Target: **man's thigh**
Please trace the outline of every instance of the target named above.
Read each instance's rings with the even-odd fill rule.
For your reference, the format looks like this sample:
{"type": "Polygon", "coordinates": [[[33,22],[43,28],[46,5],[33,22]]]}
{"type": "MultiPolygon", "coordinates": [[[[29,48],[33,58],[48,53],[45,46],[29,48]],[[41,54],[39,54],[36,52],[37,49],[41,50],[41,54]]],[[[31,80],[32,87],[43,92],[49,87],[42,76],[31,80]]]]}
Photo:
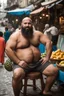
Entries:
{"type": "Polygon", "coordinates": [[[46,62],[45,64],[39,63],[39,67],[38,65],[35,70],[41,72],[42,73],[47,67],[48,66],[50,65],[50,62],[46,62]]]}
{"type": "Polygon", "coordinates": [[[14,64],[13,67],[13,77],[19,78],[17,77],[24,77],[25,73],[24,69],[19,66],[14,64]]]}
{"type": "Polygon", "coordinates": [[[43,72],[44,75],[48,75],[47,76],[56,74],[58,70],[58,68],[52,64],[51,64],[48,66],[47,67],[43,72]]]}

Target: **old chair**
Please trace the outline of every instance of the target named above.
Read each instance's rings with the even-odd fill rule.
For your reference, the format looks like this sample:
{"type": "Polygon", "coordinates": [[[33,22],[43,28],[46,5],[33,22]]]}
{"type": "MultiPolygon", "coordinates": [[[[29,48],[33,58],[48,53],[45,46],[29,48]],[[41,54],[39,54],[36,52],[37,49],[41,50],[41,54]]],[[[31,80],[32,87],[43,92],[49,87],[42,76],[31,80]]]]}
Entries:
{"type": "Polygon", "coordinates": [[[44,88],[44,84],[43,77],[42,73],[38,72],[32,72],[30,73],[25,75],[24,79],[23,77],[24,82],[23,87],[24,85],[23,95],[26,96],[27,94],[27,88],[28,86],[32,86],[34,91],[35,90],[37,89],[36,82],[37,79],[40,79],[41,89],[42,92],[44,88]],[[33,80],[33,84],[31,85],[32,84],[28,84],[28,79],[33,80]]]}

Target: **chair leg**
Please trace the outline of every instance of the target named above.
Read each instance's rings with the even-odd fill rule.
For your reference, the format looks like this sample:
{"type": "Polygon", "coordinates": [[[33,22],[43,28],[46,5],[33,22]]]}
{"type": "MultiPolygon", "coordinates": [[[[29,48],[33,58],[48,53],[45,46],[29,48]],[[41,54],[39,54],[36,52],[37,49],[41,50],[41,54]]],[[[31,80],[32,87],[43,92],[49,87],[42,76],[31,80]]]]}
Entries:
{"type": "Polygon", "coordinates": [[[44,83],[43,77],[41,73],[41,80],[40,78],[41,82],[41,91],[43,91],[45,86],[44,83]]]}
{"type": "Polygon", "coordinates": [[[36,79],[33,79],[33,90],[36,90],[36,79]]]}
{"type": "Polygon", "coordinates": [[[25,78],[24,81],[24,96],[28,95],[27,94],[27,80],[29,79],[25,78]]]}

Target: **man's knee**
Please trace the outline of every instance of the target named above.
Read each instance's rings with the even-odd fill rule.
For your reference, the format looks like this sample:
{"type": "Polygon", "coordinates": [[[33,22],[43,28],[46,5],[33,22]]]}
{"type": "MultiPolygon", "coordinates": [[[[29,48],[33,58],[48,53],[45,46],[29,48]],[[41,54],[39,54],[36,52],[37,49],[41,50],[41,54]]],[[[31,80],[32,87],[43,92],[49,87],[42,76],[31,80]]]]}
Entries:
{"type": "Polygon", "coordinates": [[[13,75],[13,79],[17,81],[18,80],[22,79],[24,77],[25,73],[23,71],[19,72],[21,71],[14,71],[13,75]]]}
{"type": "Polygon", "coordinates": [[[43,74],[48,75],[57,75],[58,73],[58,68],[53,66],[51,63],[43,72],[43,74]]]}
{"type": "Polygon", "coordinates": [[[53,71],[54,75],[57,75],[59,71],[60,70],[56,67],[54,67],[53,71]]]}

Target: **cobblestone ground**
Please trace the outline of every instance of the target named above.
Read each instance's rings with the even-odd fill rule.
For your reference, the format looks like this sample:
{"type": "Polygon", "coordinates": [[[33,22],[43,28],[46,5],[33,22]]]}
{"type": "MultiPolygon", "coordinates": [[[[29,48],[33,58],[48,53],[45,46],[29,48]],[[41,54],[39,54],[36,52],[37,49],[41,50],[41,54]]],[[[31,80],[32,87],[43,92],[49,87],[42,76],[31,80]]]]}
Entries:
{"type": "Polygon", "coordinates": [[[0,96],[13,96],[12,85],[11,87],[12,83],[11,85],[12,77],[12,72],[9,72],[4,69],[5,68],[0,68],[0,96]]]}

